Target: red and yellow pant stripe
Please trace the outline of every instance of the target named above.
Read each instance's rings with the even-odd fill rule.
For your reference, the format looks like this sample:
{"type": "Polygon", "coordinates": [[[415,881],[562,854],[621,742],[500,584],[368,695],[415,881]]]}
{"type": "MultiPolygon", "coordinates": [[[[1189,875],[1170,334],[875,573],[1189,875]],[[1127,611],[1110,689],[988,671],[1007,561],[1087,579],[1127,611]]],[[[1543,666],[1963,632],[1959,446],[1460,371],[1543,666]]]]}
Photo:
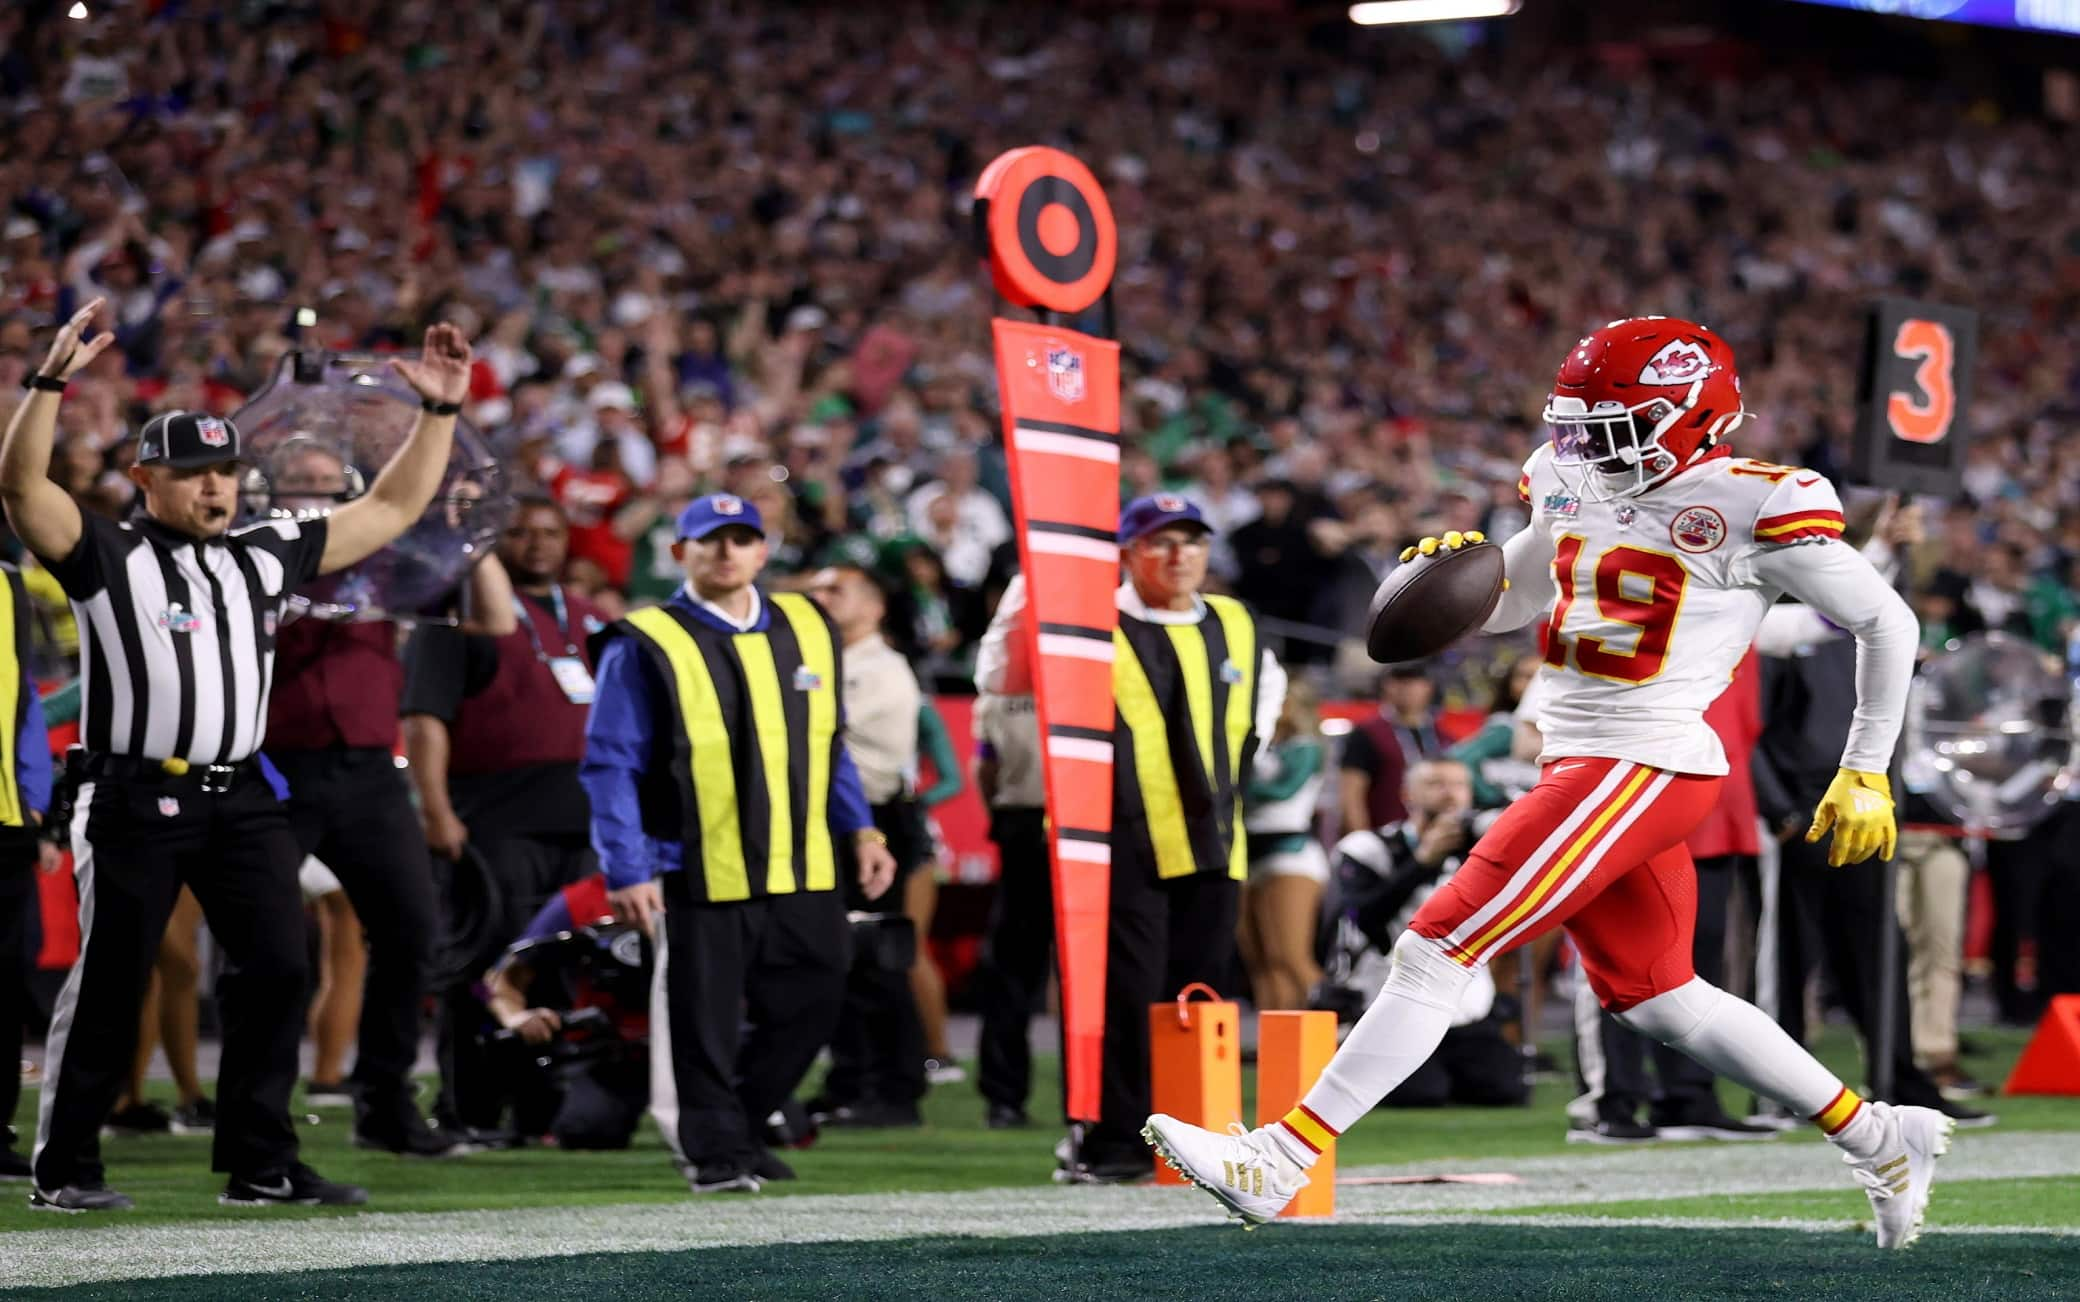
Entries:
{"type": "Polygon", "coordinates": [[[1297,1105],[1280,1119],[1279,1124],[1312,1153],[1321,1154],[1340,1134],[1303,1104],[1297,1105]]]}
{"type": "Polygon", "coordinates": [[[1812,1116],[1811,1120],[1828,1136],[1836,1135],[1854,1120],[1863,1106],[1863,1099],[1844,1086],[1822,1110],[1812,1116]]]}
{"type": "Polygon", "coordinates": [[[1452,937],[1446,956],[1471,968],[1490,952],[1503,947],[1516,931],[1535,922],[1541,910],[1574,872],[1592,870],[1602,848],[1599,843],[1633,807],[1649,800],[1667,783],[1656,783],[1660,771],[1631,764],[1615,788],[1576,817],[1557,847],[1543,863],[1528,865],[1510,883],[1518,888],[1513,899],[1484,925],[1465,938],[1452,937]]]}

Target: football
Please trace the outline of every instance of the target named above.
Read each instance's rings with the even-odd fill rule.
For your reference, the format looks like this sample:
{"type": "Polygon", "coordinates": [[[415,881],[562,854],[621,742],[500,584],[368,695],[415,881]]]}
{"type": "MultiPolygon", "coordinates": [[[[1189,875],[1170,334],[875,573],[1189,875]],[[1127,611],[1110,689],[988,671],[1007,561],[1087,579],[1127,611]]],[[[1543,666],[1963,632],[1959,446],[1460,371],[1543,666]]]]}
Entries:
{"type": "Polygon", "coordinates": [[[1440,651],[1486,620],[1498,603],[1504,588],[1504,559],[1501,545],[1485,541],[1399,563],[1383,580],[1369,606],[1366,649],[1376,662],[1391,663],[1420,659],[1440,651]]]}

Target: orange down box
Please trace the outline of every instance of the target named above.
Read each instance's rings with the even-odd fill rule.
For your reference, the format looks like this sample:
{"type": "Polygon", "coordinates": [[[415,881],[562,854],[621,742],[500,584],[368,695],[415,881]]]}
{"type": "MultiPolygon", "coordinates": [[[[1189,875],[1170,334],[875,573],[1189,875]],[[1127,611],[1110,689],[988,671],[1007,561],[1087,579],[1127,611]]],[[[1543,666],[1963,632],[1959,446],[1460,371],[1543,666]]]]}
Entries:
{"type": "MultiPolygon", "coordinates": [[[[1226,1001],[1191,1002],[1194,992],[1215,995],[1207,986],[1194,983],[1174,1001],[1150,1005],[1151,1109],[1220,1133],[1242,1118],[1240,1015],[1238,1004],[1226,1001]]],[[[1156,1183],[1174,1186],[1187,1184],[1166,1162],[1156,1161],[1156,1183]]]]}
{"type": "MultiPolygon", "coordinates": [[[[1280,1119],[1304,1097],[1334,1055],[1337,1046],[1335,1013],[1326,1011],[1265,1011],[1258,1016],[1258,1062],[1257,1124],[1266,1126],[1280,1119]]],[[[1280,1214],[1286,1217],[1332,1216],[1335,1209],[1335,1150],[1333,1141],[1320,1155],[1310,1173],[1310,1182],[1280,1214]]]]}

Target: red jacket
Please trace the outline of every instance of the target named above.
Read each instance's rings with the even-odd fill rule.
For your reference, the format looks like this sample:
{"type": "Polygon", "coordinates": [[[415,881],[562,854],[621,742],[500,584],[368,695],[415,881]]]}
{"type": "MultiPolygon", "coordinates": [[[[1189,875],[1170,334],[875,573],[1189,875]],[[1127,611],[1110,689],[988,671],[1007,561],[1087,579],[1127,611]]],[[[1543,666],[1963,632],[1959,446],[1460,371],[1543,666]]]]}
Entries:
{"type": "Polygon", "coordinates": [[[1751,756],[1762,730],[1759,696],[1760,667],[1752,647],[1737,666],[1732,682],[1707,711],[1704,719],[1720,738],[1730,769],[1723,783],[1719,799],[1687,840],[1693,857],[1699,859],[1735,855],[1755,856],[1758,852],[1758,814],[1751,769],[1751,756]]]}

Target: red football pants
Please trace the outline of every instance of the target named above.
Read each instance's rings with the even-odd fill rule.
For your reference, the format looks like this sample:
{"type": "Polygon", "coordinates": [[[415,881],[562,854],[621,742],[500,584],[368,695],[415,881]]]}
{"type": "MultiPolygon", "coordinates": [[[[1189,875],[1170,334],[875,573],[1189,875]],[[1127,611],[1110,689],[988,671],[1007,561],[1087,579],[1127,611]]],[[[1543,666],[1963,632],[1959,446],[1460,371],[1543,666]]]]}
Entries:
{"type": "Polygon", "coordinates": [[[1438,941],[1452,959],[1472,967],[1563,925],[1577,944],[1590,984],[1605,1007],[1619,1012],[1691,980],[1697,885],[1686,839],[1716,802],[1721,778],[1683,775],[1612,758],[1575,758],[1547,765],[1534,789],[1510,806],[1475,846],[1459,870],[1427,900],[1410,925],[1415,934],[1438,941]]]}

